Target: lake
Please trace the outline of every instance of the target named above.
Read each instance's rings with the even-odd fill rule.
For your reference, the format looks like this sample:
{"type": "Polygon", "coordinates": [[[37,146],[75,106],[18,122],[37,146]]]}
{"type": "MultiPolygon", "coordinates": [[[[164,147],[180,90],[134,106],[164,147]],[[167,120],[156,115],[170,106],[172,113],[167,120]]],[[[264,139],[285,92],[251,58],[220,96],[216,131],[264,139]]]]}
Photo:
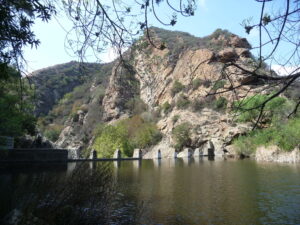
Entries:
{"type": "Polygon", "coordinates": [[[261,163],[251,160],[228,160],[218,159],[212,160],[198,158],[193,159],[125,161],[117,162],[97,162],[73,163],[52,165],[38,165],[21,167],[2,168],[0,172],[1,184],[0,182],[1,217],[8,221],[14,209],[27,212],[25,220],[34,220],[38,224],[69,224],[93,224],[221,224],[300,224],[300,165],[289,164],[261,163]]]}

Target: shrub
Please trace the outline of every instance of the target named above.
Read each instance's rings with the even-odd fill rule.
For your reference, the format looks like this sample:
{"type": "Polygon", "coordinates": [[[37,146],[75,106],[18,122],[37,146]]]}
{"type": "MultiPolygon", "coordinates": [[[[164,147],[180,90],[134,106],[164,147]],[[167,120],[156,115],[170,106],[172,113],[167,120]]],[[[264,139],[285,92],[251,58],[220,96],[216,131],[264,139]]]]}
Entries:
{"type": "Polygon", "coordinates": [[[126,156],[131,156],[132,148],[129,143],[127,138],[126,137],[126,132],[124,128],[125,127],[119,126],[107,125],[103,130],[100,136],[96,138],[93,147],[98,153],[99,157],[110,158],[112,157],[114,152],[116,149],[120,149],[126,156]]]}
{"type": "Polygon", "coordinates": [[[180,116],[181,115],[174,115],[172,119],[172,122],[175,123],[179,120],[180,116]]]}
{"type": "Polygon", "coordinates": [[[159,142],[162,137],[159,131],[153,123],[146,122],[139,116],[134,116],[131,118],[120,121],[114,125],[109,125],[104,127],[96,138],[93,147],[98,153],[100,157],[104,157],[111,158],[114,152],[117,148],[121,150],[125,156],[132,156],[133,148],[145,148],[155,144],[159,142]]]}
{"type": "Polygon", "coordinates": [[[190,134],[191,124],[187,122],[185,122],[175,127],[172,131],[172,137],[175,142],[175,144],[174,146],[177,151],[181,150],[182,148],[190,143],[190,134]]]}
{"type": "MultiPolygon", "coordinates": [[[[271,95],[254,95],[256,96],[249,97],[241,101],[235,102],[234,105],[234,110],[237,112],[241,113],[238,118],[239,123],[240,122],[247,122],[251,121],[256,120],[260,113],[260,108],[261,104],[265,102],[270,96],[271,95]],[[251,109],[253,110],[248,110],[251,109]]],[[[272,117],[276,117],[280,116],[285,113],[287,107],[286,107],[289,103],[285,98],[279,97],[275,97],[265,105],[264,112],[264,120],[270,122],[272,119],[272,117]]]]}
{"type": "Polygon", "coordinates": [[[126,102],[125,107],[134,115],[140,114],[146,111],[148,107],[147,106],[144,102],[143,100],[138,97],[133,97],[135,98],[132,98],[126,102]]]}
{"type": "Polygon", "coordinates": [[[182,95],[181,94],[177,100],[176,105],[179,109],[183,109],[189,106],[190,102],[186,96],[182,95]]]}
{"type": "Polygon", "coordinates": [[[213,102],[214,109],[218,110],[225,109],[226,109],[227,105],[227,99],[223,97],[220,97],[213,102]]]}
{"type": "Polygon", "coordinates": [[[47,128],[44,133],[45,137],[46,137],[53,142],[57,141],[61,132],[63,128],[63,126],[55,124],[56,125],[52,125],[47,128]]]}
{"type": "Polygon", "coordinates": [[[212,88],[212,90],[217,91],[219,89],[223,88],[226,82],[225,80],[219,80],[215,82],[212,88]]]}
{"type": "Polygon", "coordinates": [[[203,99],[196,99],[192,102],[191,106],[193,111],[195,112],[200,111],[205,107],[205,103],[203,99]]]}
{"type": "Polygon", "coordinates": [[[162,106],[161,108],[164,113],[167,114],[172,110],[172,106],[169,102],[165,102],[162,106]]]}
{"type": "Polygon", "coordinates": [[[201,79],[197,78],[192,81],[192,86],[193,90],[195,90],[199,88],[203,83],[203,81],[201,79]]]}
{"type": "Polygon", "coordinates": [[[184,85],[177,80],[175,80],[175,82],[173,84],[171,91],[172,96],[176,95],[178,93],[184,89],[185,87],[184,85]]]}
{"type": "Polygon", "coordinates": [[[234,144],[237,148],[239,152],[249,155],[255,152],[256,148],[260,146],[266,146],[275,145],[279,146],[283,150],[288,151],[292,150],[299,145],[300,141],[300,118],[290,119],[287,123],[282,124],[282,122],[273,124],[270,128],[262,129],[253,131],[246,136],[242,136],[238,138],[234,141],[234,144]]]}

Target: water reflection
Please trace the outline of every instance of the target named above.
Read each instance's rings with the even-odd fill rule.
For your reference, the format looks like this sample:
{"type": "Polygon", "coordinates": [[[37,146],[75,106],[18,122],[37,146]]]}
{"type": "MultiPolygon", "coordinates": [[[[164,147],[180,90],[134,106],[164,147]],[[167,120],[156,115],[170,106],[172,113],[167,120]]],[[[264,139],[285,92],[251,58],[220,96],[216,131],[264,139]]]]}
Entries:
{"type": "Polygon", "coordinates": [[[300,224],[300,165],[295,165],[258,163],[250,160],[236,161],[217,158],[210,160],[205,157],[196,157],[191,159],[186,158],[104,162],[78,163],[71,163],[63,170],[45,170],[32,172],[32,170],[0,170],[0,198],[1,202],[0,213],[1,218],[10,213],[12,209],[16,207],[21,208],[28,203],[33,205],[47,202],[51,207],[46,205],[41,208],[48,214],[36,214],[35,208],[31,209],[33,213],[43,219],[52,220],[57,224],[63,224],[56,221],[52,211],[53,205],[64,199],[63,206],[56,205],[56,211],[63,218],[74,222],[68,224],[75,224],[74,219],[79,219],[84,224],[196,224],[300,224]],[[88,217],[78,217],[77,212],[81,215],[88,215],[88,217]],[[81,208],[85,213],[81,214],[81,208]]]}

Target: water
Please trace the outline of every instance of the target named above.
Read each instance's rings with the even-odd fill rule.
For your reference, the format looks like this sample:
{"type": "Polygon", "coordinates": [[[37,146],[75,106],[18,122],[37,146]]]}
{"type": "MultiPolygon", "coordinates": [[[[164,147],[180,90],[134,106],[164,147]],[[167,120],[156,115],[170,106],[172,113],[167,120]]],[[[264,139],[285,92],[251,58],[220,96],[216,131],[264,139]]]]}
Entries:
{"type": "MultiPolygon", "coordinates": [[[[98,205],[103,211],[92,210],[94,216],[99,214],[110,215],[97,224],[233,224],[300,224],[300,165],[268,163],[260,163],[250,160],[242,160],[238,161],[197,159],[187,160],[179,159],[175,160],[150,160],[136,161],[84,163],[84,170],[93,176],[100,175],[84,193],[91,193],[105,183],[110,183],[105,188],[112,187],[113,193],[106,194],[109,200],[105,207],[98,205]],[[103,165],[109,169],[109,180],[102,180],[103,165]]],[[[15,197],[15,193],[22,185],[26,187],[25,195],[31,192],[36,193],[30,184],[42,174],[48,179],[55,177],[59,179],[51,185],[51,190],[65,180],[72,179],[72,173],[80,164],[70,163],[65,168],[61,167],[26,170],[2,170],[0,177],[1,181],[0,190],[1,210],[2,216],[9,214],[12,208],[19,206],[15,197]]],[[[96,194],[86,195],[79,202],[87,208],[95,207],[86,203],[95,200],[96,194]]],[[[39,186],[46,194],[50,192],[49,185],[39,186]]],[[[87,183],[80,180],[79,187],[87,187],[87,183]]],[[[71,193],[81,191],[74,188],[73,182],[71,193]]],[[[55,196],[62,192],[58,187],[58,191],[55,196]]],[[[77,200],[66,204],[74,204],[77,200]]],[[[77,197],[83,194],[76,194],[77,197]]],[[[85,177],[90,177],[86,173],[85,177]]],[[[85,181],[91,183],[89,179],[85,181]]]]}

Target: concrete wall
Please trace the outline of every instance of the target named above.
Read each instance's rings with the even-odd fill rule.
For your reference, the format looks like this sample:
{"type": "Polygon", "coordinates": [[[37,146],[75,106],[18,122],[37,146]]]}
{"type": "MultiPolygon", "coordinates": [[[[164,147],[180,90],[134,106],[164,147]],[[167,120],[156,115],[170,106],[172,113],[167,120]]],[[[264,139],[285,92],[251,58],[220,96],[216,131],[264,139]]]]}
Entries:
{"type": "Polygon", "coordinates": [[[0,150],[0,162],[46,162],[63,161],[67,161],[68,157],[68,151],[66,150],[41,149],[40,149],[15,149],[11,150],[0,150]]]}

